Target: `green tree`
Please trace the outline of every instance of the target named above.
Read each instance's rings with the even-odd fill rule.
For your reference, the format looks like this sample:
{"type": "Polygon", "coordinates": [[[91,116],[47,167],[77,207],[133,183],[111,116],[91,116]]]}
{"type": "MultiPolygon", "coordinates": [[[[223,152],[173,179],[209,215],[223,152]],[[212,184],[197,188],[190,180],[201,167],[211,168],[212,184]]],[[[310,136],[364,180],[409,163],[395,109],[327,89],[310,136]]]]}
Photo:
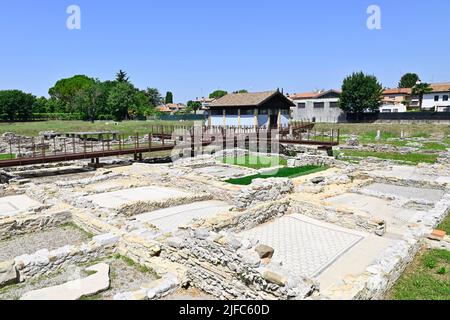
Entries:
{"type": "Polygon", "coordinates": [[[33,105],[33,113],[47,113],[47,104],[48,102],[46,98],[44,97],[40,97],[36,99],[34,104],[33,105]]]}
{"type": "Polygon", "coordinates": [[[145,93],[148,98],[149,104],[154,107],[156,107],[162,104],[163,100],[161,95],[158,89],[156,88],[147,88],[145,91],[145,93]]]}
{"type": "Polygon", "coordinates": [[[19,90],[5,90],[0,92],[0,114],[4,115],[5,118],[10,121],[18,120],[23,121],[29,120],[31,118],[33,111],[33,105],[35,104],[36,100],[35,96],[23,92],[19,90]]]}
{"type": "Polygon", "coordinates": [[[244,93],[248,93],[248,91],[244,89],[236,91],[232,92],[235,94],[244,93]]]}
{"type": "Polygon", "coordinates": [[[340,96],[340,106],[343,111],[352,112],[354,113],[363,112],[367,110],[373,111],[377,111],[382,103],[382,98],[383,88],[375,76],[369,75],[365,75],[362,71],[351,75],[344,79],[342,87],[342,92],[340,96]]]}
{"type": "Polygon", "coordinates": [[[165,104],[169,104],[173,103],[173,93],[169,91],[166,94],[165,100],[165,104]]]}
{"type": "Polygon", "coordinates": [[[412,90],[412,94],[419,97],[419,108],[421,111],[423,104],[423,99],[424,95],[432,92],[433,90],[428,83],[423,83],[419,82],[414,86],[412,90]]]}
{"type": "Polygon", "coordinates": [[[399,82],[398,87],[401,88],[413,88],[419,80],[419,76],[415,73],[406,73],[406,74],[402,76],[399,82]]]}
{"type": "Polygon", "coordinates": [[[115,120],[120,121],[126,118],[128,114],[128,108],[133,102],[135,90],[130,84],[126,83],[117,83],[111,90],[108,97],[107,102],[108,108],[110,112],[115,118],[115,120]]]}
{"type": "Polygon", "coordinates": [[[56,83],[53,87],[49,89],[49,93],[50,97],[61,101],[66,108],[63,112],[68,112],[70,113],[78,111],[74,108],[73,102],[77,92],[94,84],[95,80],[84,75],[77,75],[70,78],[62,79],[56,82],[56,83]]]}
{"type": "Polygon", "coordinates": [[[196,112],[196,111],[201,109],[202,105],[201,102],[197,101],[188,101],[187,104],[186,112],[188,113],[191,112],[196,112]]]}
{"type": "Polygon", "coordinates": [[[217,90],[215,91],[209,95],[209,98],[212,99],[218,99],[228,94],[228,92],[226,91],[221,90],[217,90]]]}
{"type": "Polygon", "coordinates": [[[130,83],[129,78],[126,72],[122,70],[120,70],[116,73],[116,77],[115,81],[121,83],[130,83]]]}
{"type": "Polygon", "coordinates": [[[78,110],[82,113],[85,120],[89,120],[93,122],[97,119],[99,115],[106,111],[107,101],[107,87],[101,82],[97,80],[95,83],[83,89],[77,93],[74,100],[74,104],[76,105],[78,110]]]}

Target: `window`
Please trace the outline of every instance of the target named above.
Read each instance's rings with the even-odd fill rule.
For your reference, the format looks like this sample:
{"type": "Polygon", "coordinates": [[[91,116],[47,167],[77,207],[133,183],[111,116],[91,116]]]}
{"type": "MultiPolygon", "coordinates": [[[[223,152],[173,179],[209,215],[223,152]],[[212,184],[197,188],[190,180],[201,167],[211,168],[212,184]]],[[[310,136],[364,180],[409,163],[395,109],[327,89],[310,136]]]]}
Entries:
{"type": "Polygon", "coordinates": [[[324,108],[324,102],[315,102],[314,104],[314,108],[324,108]]]}
{"type": "Polygon", "coordinates": [[[391,113],[392,112],[391,109],[383,109],[382,112],[385,113],[391,113]]]}
{"type": "Polygon", "coordinates": [[[306,103],[298,103],[298,105],[297,105],[299,109],[305,109],[306,107],[306,103]]]}
{"type": "Polygon", "coordinates": [[[337,102],[330,102],[330,108],[338,108],[339,107],[339,103],[337,102]]]}
{"type": "Polygon", "coordinates": [[[439,95],[435,95],[437,96],[434,96],[434,101],[437,102],[439,101],[439,95]]]}
{"type": "Polygon", "coordinates": [[[443,97],[443,101],[448,101],[449,100],[449,96],[448,95],[444,95],[443,97]]]}

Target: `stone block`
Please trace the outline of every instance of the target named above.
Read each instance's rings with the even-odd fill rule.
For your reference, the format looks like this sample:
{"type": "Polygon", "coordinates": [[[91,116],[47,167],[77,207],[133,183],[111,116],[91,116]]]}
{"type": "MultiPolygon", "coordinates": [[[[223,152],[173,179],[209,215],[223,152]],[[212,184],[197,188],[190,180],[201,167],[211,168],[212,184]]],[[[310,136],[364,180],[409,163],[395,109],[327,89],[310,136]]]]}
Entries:
{"type": "Polygon", "coordinates": [[[269,258],[269,259],[273,257],[274,253],[274,249],[271,247],[263,244],[259,244],[255,249],[261,259],[269,258]]]}
{"type": "Polygon", "coordinates": [[[441,230],[433,230],[431,234],[428,237],[429,239],[434,240],[440,241],[444,240],[445,236],[446,236],[446,232],[441,230]]]}
{"type": "Polygon", "coordinates": [[[5,261],[0,263],[0,288],[4,286],[9,285],[15,283],[17,283],[19,279],[17,269],[16,271],[14,259],[9,261],[5,261]]]}
{"type": "Polygon", "coordinates": [[[284,286],[287,284],[288,280],[288,279],[285,275],[269,270],[265,270],[263,273],[263,278],[270,283],[276,284],[276,285],[280,286],[284,286]]]}
{"type": "Polygon", "coordinates": [[[106,233],[108,234],[104,234],[93,237],[93,239],[92,240],[102,246],[108,246],[116,244],[119,241],[120,237],[112,233],[106,233]]]}

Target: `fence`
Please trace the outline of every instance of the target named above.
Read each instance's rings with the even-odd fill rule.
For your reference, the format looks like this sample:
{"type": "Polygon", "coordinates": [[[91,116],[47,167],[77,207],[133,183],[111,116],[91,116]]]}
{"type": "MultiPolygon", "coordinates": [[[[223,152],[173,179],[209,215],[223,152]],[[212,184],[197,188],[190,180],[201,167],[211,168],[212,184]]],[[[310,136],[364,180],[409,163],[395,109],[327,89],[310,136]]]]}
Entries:
{"type": "Polygon", "coordinates": [[[390,121],[446,121],[450,121],[450,112],[410,112],[388,113],[347,113],[347,122],[353,123],[358,122],[373,122],[381,120],[390,121]]]}

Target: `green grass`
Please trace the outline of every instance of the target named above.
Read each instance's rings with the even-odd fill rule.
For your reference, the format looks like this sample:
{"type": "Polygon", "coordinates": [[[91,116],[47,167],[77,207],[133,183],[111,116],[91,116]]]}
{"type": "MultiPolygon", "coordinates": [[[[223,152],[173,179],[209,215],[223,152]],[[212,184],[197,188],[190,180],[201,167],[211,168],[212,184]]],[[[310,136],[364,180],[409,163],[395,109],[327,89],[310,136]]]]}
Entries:
{"type": "Polygon", "coordinates": [[[435,142],[425,142],[422,149],[425,150],[443,151],[445,151],[447,148],[447,146],[441,143],[435,142]]]}
{"type": "Polygon", "coordinates": [[[97,121],[93,123],[85,121],[43,121],[41,122],[9,123],[0,123],[0,134],[7,132],[11,132],[26,136],[36,136],[43,131],[69,132],[90,131],[117,131],[121,134],[127,137],[133,135],[137,132],[141,135],[150,133],[152,124],[154,126],[164,125],[167,126],[189,126],[194,123],[190,121],[179,122],[169,121],[124,121],[115,126],[113,121],[97,121]]]}
{"type": "Polygon", "coordinates": [[[287,160],[281,157],[276,156],[272,156],[274,157],[258,155],[259,156],[247,155],[246,156],[234,157],[230,157],[223,159],[224,163],[233,165],[237,165],[254,169],[270,168],[276,166],[287,166],[287,160]]]}
{"type": "Polygon", "coordinates": [[[406,161],[414,164],[425,163],[435,163],[437,159],[438,155],[433,154],[429,154],[411,153],[404,154],[389,152],[378,152],[366,151],[350,150],[346,150],[341,152],[337,155],[338,157],[342,156],[351,157],[360,157],[364,158],[369,157],[375,157],[381,159],[387,160],[391,160],[406,161]]]}
{"type": "Polygon", "coordinates": [[[441,223],[437,228],[438,230],[442,230],[446,232],[449,236],[450,234],[450,215],[448,215],[441,223]]]}
{"type": "Polygon", "coordinates": [[[14,154],[0,154],[0,160],[4,160],[15,159],[16,157],[16,155],[14,154]]]}
{"type": "Polygon", "coordinates": [[[388,299],[399,300],[450,300],[450,251],[444,250],[429,250],[418,255],[412,264],[400,278],[388,296],[388,299]]]}
{"type": "Polygon", "coordinates": [[[277,169],[270,172],[270,171],[265,174],[258,174],[250,176],[239,178],[235,178],[227,180],[228,183],[238,185],[250,185],[254,180],[259,178],[263,179],[272,178],[278,178],[282,177],[287,178],[293,178],[310,174],[326,170],[329,167],[323,166],[305,166],[301,167],[291,168],[284,167],[286,168],[277,169]]]}

